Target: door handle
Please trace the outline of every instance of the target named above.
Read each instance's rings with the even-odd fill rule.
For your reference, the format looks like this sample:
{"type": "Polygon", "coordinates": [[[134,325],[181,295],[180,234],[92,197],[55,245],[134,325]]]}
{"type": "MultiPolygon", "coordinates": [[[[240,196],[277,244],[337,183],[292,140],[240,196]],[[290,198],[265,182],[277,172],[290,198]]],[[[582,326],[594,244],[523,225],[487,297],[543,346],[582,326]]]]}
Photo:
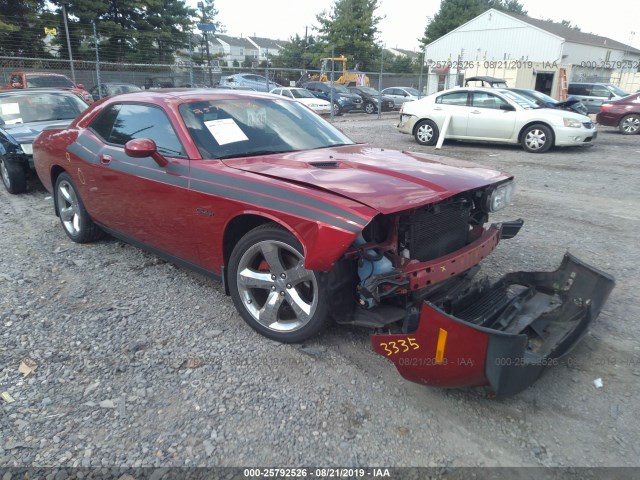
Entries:
{"type": "Polygon", "coordinates": [[[103,154],[102,153],[99,157],[100,164],[107,165],[112,161],[112,159],[111,155],[103,154]]]}
{"type": "Polygon", "coordinates": [[[439,111],[443,110],[442,109],[441,107],[434,107],[434,110],[439,111]]]}
{"type": "Polygon", "coordinates": [[[478,110],[474,110],[469,113],[475,114],[479,114],[482,113],[478,110]]]}

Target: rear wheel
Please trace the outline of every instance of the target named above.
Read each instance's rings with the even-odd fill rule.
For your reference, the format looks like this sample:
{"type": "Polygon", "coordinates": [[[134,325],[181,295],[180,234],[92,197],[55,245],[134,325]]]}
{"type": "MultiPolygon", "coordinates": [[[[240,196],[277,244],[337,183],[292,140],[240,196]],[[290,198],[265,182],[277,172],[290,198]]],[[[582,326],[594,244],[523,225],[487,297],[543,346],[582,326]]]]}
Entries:
{"type": "Polygon", "coordinates": [[[11,162],[7,162],[4,156],[0,156],[0,174],[2,177],[3,182],[8,192],[12,194],[17,194],[25,192],[27,187],[26,178],[26,173],[24,168],[22,165],[11,162]]]}
{"type": "Polygon", "coordinates": [[[421,145],[425,145],[430,146],[436,144],[439,136],[439,131],[437,126],[434,121],[428,120],[422,120],[416,125],[415,130],[414,136],[417,143],[421,145]]]}
{"type": "Polygon", "coordinates": [[[632,114],[624,117],[620,122],[619,126],[619,130],[623,135],[637,134],[640,130],[640,116],[637,114],[632,114]]]}
{"type": "Polygon", "coordinates": [[[554,139],[552,130],[548,126],[541,124],[535,124],[528,127],[523,131],[521,139],[521,144],[526,151],[533,153],[543,153],[549,150],[553,144],[554,139]]]}
{"type": "Polygon", "coordinates": [[[305,269],[302,246],[291,233],[273,224],[266,224],[249,232],[238,242],[230,257],[228,275],[229,288],[234,304],[245,321],[254,329],[266,337],[285,343],[294,343],[301,342],[316,334],[326,323],[328,316],[328,297],[325,282],[325,274],[305,269]]]}
{"type": "Polygon", "coordinates": [[[70,176],[66,173],[61,173],[58,177],[55,184],[56,208],[57,213],[60,218],[65,233],[76,243],[87,243],[98,239],[103,236],[103,232],[90,218],[85,208],[74,184],[70,176]]]}

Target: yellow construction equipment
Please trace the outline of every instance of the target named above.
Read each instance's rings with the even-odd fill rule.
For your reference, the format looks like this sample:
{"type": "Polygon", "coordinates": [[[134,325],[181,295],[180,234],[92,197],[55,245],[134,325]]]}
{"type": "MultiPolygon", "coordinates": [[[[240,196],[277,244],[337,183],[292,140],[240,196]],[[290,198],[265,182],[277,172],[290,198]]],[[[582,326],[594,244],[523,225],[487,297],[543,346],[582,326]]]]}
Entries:
{"type": "Polygon", "coordinates": [[[321,58],[321,68],[319,74],[314,74],[309,77],[309,80],[327,82],[331,82],[331,72],[334,71],[334,81],[339,84],[342,84],[346,86],[369,86],[369,79],[367,75],[357,70],[357,64],[355,70],[347,70],[347,57],[343,55],[339,57],[329,58],[321,58]],[[337,67],[342,66],[340,71],[337,67]],[[337,75],[341,75],[340,76],[336,78],[337,75]]]}

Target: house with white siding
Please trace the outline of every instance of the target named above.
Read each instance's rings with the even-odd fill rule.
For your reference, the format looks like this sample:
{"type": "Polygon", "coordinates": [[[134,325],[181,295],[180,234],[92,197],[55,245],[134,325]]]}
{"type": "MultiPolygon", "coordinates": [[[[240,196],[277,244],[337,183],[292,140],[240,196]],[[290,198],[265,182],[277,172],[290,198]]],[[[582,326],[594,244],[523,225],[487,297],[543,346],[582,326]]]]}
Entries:
{"type": "MultiPolygon", "coordinates": [[[[524,65],[536,64],[539,68],[532,68],[532,82],[536,89],[549,92],[556,83],[560,66],[568,66],[568,81],[590,80],[620,83],[624,77],[637,71],[640,60],[640,50],[612,39],[581,31],[563,24],[490,9],[426,46],[425,56],[437,72],[459,75],[473,62],[500,69],[520,68],[524,65]]],[[[531,85],[517,85],[527,87],[531,85]]]]}

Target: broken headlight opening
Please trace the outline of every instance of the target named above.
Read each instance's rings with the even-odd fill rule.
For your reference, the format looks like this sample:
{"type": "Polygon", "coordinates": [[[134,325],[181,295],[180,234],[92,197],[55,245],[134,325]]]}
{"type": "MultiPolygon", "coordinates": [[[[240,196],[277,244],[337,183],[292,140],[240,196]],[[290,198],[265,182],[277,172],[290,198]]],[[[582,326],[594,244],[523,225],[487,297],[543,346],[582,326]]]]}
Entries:
{"type": "Polygon", "coordinates": [[[512,199],[515,189],[515,184],[513,181],[509,181],[486,191],[483,196],[482,203],[483,212],[492,213],[498,211],[508,206],[512,199]]]}

